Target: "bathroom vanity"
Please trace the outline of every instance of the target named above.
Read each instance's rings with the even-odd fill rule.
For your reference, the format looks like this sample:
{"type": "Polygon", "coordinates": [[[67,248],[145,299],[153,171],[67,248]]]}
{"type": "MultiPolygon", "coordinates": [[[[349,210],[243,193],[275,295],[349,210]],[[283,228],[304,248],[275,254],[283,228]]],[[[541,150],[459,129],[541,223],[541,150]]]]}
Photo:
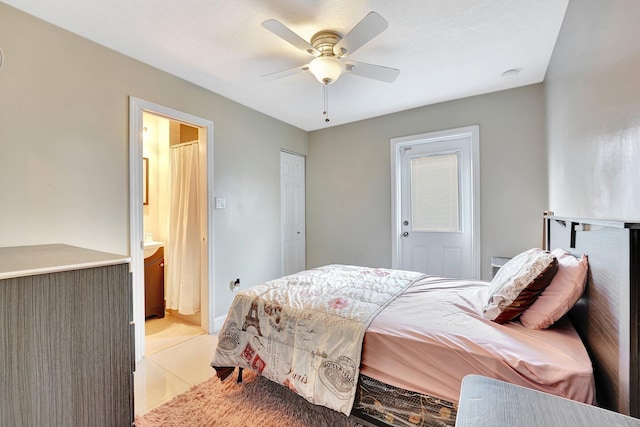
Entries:
{"type": "Polygon", "coordinates": [[[164,279],[164,244],[160,242],[144,242],[144,271],[145,293],[145,318],[155,316],[159,318],[163,318],[165,314],[164,279]]]}
{"type": "Polygon", "coordinates": [[[133,422],[133,373],[135,364],[130,270],[128,257],[64,245],[62,244],[0,248],[0,376],[0,426],[130,426],[133,422]]]}

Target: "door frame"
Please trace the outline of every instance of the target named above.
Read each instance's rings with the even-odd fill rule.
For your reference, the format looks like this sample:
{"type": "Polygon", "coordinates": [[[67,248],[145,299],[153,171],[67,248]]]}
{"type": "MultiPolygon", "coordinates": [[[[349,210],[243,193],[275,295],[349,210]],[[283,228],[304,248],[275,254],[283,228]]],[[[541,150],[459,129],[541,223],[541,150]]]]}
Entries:
{"type": "Polygon", "coordinates": [[[144,255],[143,188],[143,111],[197,127],[206,129],[206,137],[200,141],[206,154],[206,189],[207,233],[202,239],[206,239],[207,254],[203,267],[206,268],[207,286],[203,287],[203,294],[201,300],[201,328],[207,333],[211,333],[214,329],[215,316],[214,267],[214,226],[213,222],[214,156],[214,130],[212,121],[134,97],[129,96],[129,166],[130,246],[133,304],[133,317],[135,333],[135,348],[136,362],[140,361],[145,353],[144,263],[144,255]]]}
{"type": "Polygon", "coordinates": [[[471,137],[471,175],[472,179],[471,204],[472,228],[471,232],[472,242],[472,271],[475,278],[480,279],[481,270],[480,266],[481,260],[480,247],[480,183],[479,160],[479,125],[474,125],[458,128],[431,132],[420,134],[394,138],[390,139],[391,163],[391,191],[392,223],[391,229],[392,235],[392,268],[396,269],[400,267],[401,221],[401,166],[402,150],[410,146],[420,144],[464,137],[471,137]]]}

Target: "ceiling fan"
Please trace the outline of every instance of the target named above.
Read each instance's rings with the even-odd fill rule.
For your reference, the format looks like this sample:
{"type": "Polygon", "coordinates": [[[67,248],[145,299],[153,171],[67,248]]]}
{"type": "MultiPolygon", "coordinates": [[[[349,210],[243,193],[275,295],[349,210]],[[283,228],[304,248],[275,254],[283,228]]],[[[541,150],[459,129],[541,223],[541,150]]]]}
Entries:
{"type": "Polygon", "coordinates": [[[344,36],[334,30],[322,30],[314,34],[308,42],[276,19],[270,19],[262,22],[262,26],[281,38],[314,58],[309,63],[289,69],[268,74],[261,77],[271,79],[289,76],[302,71],[310,71],[319,82],[325,85],[325,109],[324,114],[328,123],[328,99],[327,86],[333,83],[345,72],[364,77],[391,83],[398,77],[400,71],[397,69],[349,60],[347,57],[382,32],[388,27],[388,23],[382,16],[375,12],[370,12],[354,27],[344,36]]]}
{"type": "Polygon", "coordinates": [[[357,75],[387,82],[393,82],[399,74],[399,70],[392,68],[348,60],[347,56],[351,54],[382,32],[388,27],[388,23],[382,16],[375,12],[370,12],[350,31],[344,36],[333,30],[322,30],[316,33],[308,42],[276,19],[270,19],[262,22],[262,26],[289,43],[315,58],[308,63],[294,68],[273,73],[262,76],[269,78],[284,77],[302,71],[309,71],[315,76],[317,80],[326,85],[335,82],[345,71],[357,75]]]}

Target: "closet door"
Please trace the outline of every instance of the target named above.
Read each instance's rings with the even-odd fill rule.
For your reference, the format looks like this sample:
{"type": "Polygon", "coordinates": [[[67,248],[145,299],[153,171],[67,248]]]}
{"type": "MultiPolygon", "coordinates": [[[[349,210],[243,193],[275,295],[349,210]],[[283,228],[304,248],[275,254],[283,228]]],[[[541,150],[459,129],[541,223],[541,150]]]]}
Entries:
{"type": "Polygon", "coordinates": [[[305,214],[305,157],[281,151],[281,204],[282,270],[283,276],[304,270],[306,265],[306,237],[305,214]]]}

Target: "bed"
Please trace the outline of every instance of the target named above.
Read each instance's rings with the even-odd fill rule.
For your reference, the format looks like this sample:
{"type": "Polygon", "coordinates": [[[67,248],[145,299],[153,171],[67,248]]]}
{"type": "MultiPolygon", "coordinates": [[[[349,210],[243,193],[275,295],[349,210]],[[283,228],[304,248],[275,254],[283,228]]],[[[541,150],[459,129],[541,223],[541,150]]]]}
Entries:
{"type": "Polygon", "coordinates": [[[584,253],[589,255],[590,273],[585,294],[569,313],[546,330],[530,330],[516,320],[496,323],[481,315],[489,286],[487,282],[463,281],[409,274],[393,270],[346,266],[328,266],[269,282],[249,291],[243,304],[234,302],[221,333],[212,365],[221,379],[227,378],[235,367],[250,368],[288,387],[308,400],[340,411],[366,424],[449,426],[454,425],[461,380],[466,374],[480,374],[591,404],[595,403],[637,417],[638,401],[637,295],[638,269],[638,229],[637,225],[610,221],[588,221],[548,216],[545,220],[545,241],[549,248],[561,248],[578,257],[584,253]],[[315,321],[310,313],[302,328],[293,325],[294,307],[300,308],[300,289],[328,272],[332,280],[311,286],[301,293],[316,294],[317,308],[324,305],[334,311],[321,313],[315,321]],[[351,301],[351,286],[337,290],[331,287],[342,268],[368,283],[363,294],[351,301]],[[336,354],[331,336],[363,351],[353,353],[340,349],[336,354]],[[357,315],[359,322],[342,321],[340,310],[348,308],[357,315]],[[289,331],[289,342],[279,349],[275,331],[285,336],[289,331]],[[304,345],[309,335],[319,335],[321,344],[304,345]],[[292,345],[291,337],[298,333],[306,336],[292,345]],[[327,398],[327,394],[341,397],[336,403],[327,398]],[[331,393],[317,391],[325,386],[331,393]],[[330,330],[321,332],[328,322],[330,330]]]}

